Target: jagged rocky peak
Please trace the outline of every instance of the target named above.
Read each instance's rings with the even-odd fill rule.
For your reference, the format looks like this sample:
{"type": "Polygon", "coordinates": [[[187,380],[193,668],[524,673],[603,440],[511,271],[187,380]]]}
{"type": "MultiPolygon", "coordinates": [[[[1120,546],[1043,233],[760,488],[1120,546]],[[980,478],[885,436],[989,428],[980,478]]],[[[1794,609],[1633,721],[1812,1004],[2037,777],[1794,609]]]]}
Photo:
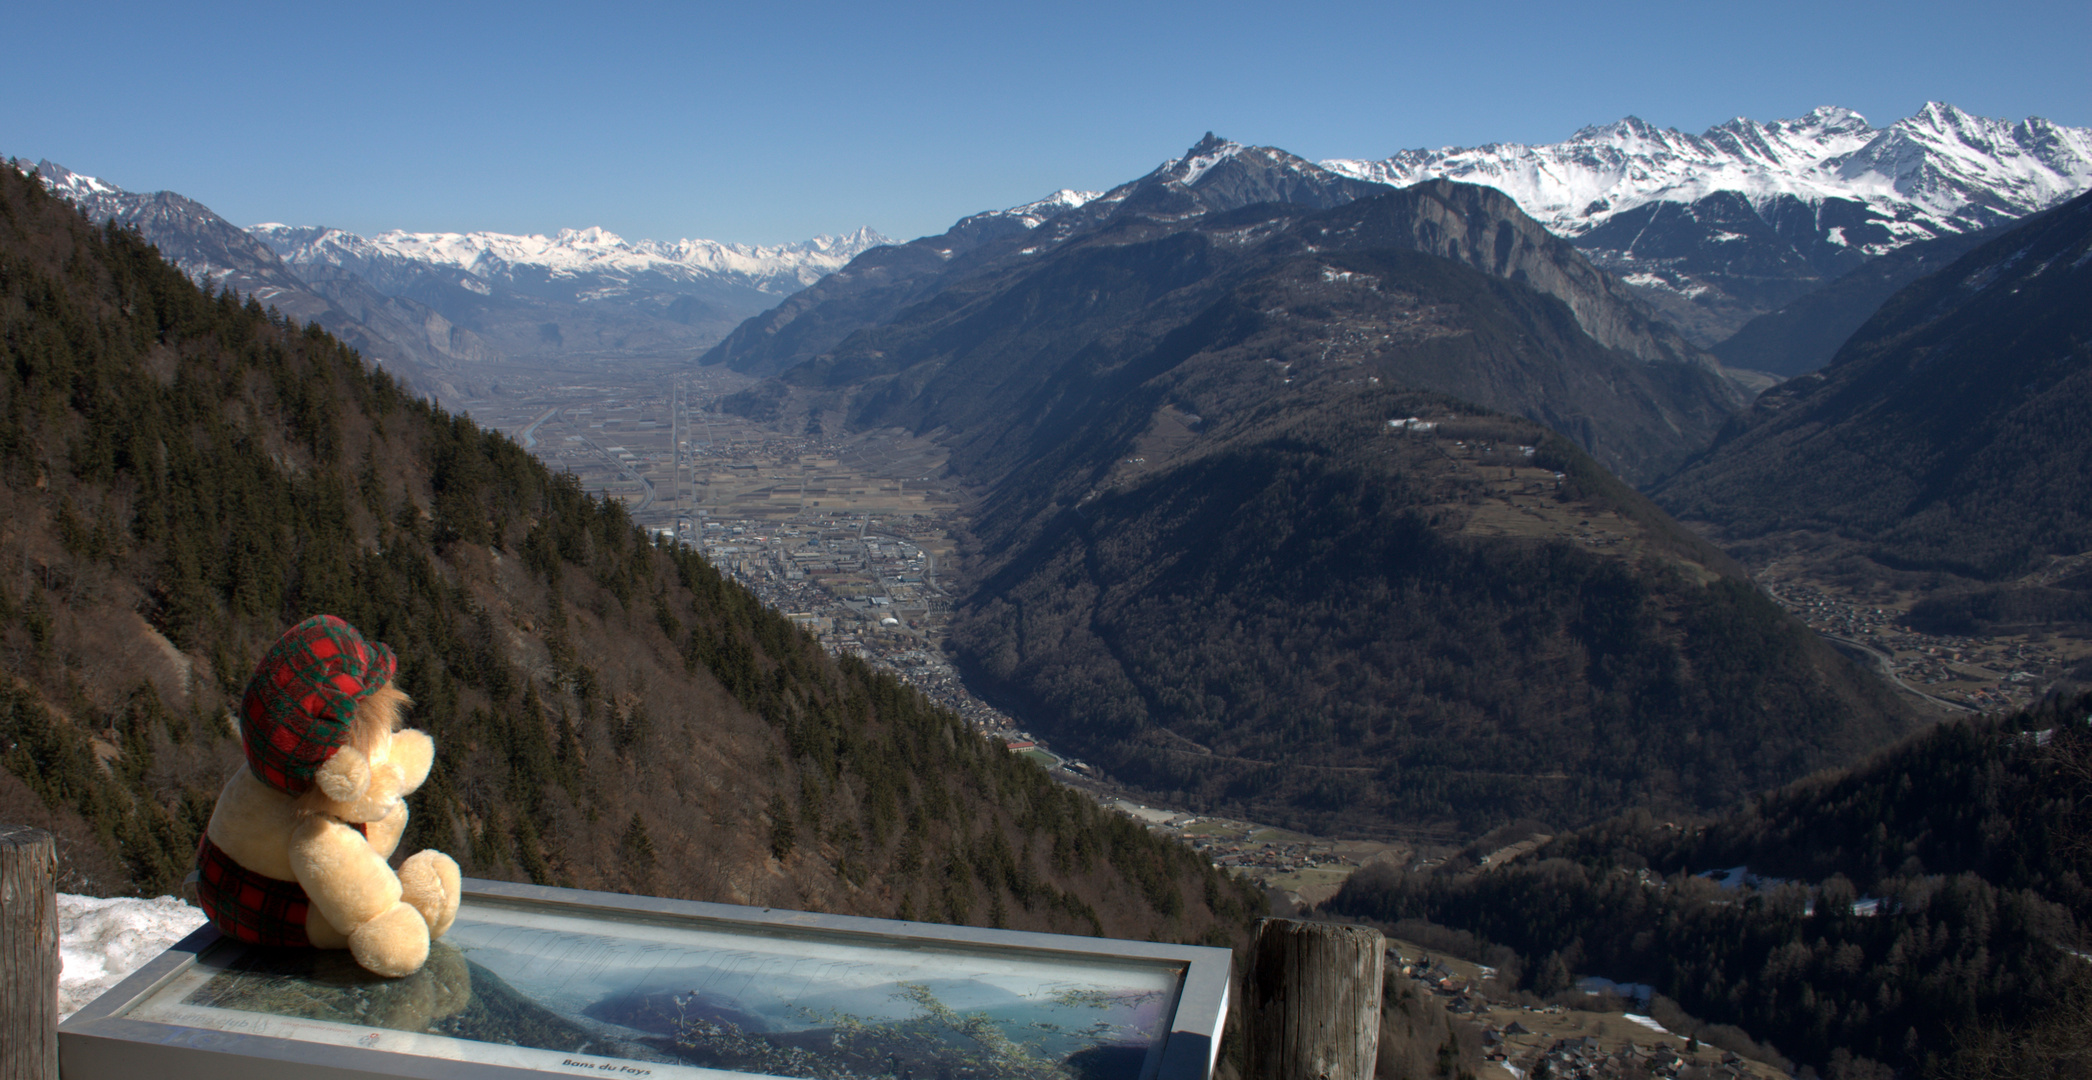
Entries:
{"type": "Polygon", "coordinates": [[[1276,147],[1246,145],[1209,132],[1181,156],[1167,160],[1149,174],[1098,199],[1094,205],[1109,212],[1150,212],[1174,216],[1230,210],[1261,202],[1284,202],[1315,209],[1327,209],[1381,192],[1381,185],[1339,174],[1276,147]]]}

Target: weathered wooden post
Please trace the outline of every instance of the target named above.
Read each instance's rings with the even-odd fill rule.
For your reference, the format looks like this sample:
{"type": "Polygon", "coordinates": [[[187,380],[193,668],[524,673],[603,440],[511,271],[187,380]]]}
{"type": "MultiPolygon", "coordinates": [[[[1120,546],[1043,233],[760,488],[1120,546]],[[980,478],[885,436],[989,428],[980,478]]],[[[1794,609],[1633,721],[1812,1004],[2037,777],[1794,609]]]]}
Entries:
{"type": "Polygon", "coordinates": [[[28,1080],[57,1080],[57,996],[60,967],[58,924],[55,894],[56,862],[54,837],[42,829],[0,824],[0,1077],[28,1080]]]}
{"type": "Polygon", "coordinates": [[[1284,919],[1262,919],[1256,925],[1246,989],[1248,1007],[1248,1080],[1369,1080],[1375,1069],[1382,995],[1383,935],[1372,928],[1284,919]]]}

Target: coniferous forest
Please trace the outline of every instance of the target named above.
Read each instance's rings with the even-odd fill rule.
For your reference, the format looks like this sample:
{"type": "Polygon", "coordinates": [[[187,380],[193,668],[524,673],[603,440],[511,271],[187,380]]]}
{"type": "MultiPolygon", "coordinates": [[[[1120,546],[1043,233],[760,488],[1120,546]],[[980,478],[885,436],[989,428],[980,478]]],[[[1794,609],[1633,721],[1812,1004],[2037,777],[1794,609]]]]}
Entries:
{"type": "Polygon", "coordinates": [[[649,544],[615,500],[592,498],[544,469],[511,440],[414,398],[324,332],[295,326],[253,300],[197,287],[131,232],[98,228],[14,169],[0,169],[0,762],[0,819],[50,827],[60,836],[64,889],[101,894],[171,892],[186,873],[219,786],[241,757],[229,716],[256,658],[285,626],[311,613],[336,613],[395,650],[415,723],[438,740],[437,770],[414,799],[407,849],[430,845],[454,854],[468,874],[674,896],[1093,934],[1229,942],[1263,904],[1260,894],[1050,780],[1040,768],[990,745],[914,691],[852,659],[838,659],[694,554],[649,544]]]}
{"type": "Polygon", "coordinates": [[[1825,773],[1752,800],[1731,814],[1700,823],[1669,822],[1638,811],[1553,840],[1530,861],[1480,874],[1472,857],[1417,874],[1372,867],[1354,876],[1329,906],[1335,912],[1379,920],[1426,919],[1517,952],[1525,988],[1544,995],[1568,989],[1571,973],[1599,972],[1614,980],[1646,982],[1703,1022],[1740,1026],[1835,1077],[1993,1075],[2079,1076],[2092,1065],[2083,1033],[2092,1016],[2092,981],[2085,930],[2092,925],[2092,695],[2006,717],[1948,722],[1912,738],[1859,767],[1825,773]],[[1719,881],[1730,868],[1748,868],[1750,883],[1719,881]]]}

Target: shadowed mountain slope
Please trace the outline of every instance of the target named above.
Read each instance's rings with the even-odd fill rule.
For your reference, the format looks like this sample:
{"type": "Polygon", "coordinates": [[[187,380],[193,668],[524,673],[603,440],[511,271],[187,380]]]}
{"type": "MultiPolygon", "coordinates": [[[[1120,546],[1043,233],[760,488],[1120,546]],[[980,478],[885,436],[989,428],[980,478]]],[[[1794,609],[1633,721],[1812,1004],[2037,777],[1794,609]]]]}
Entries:
{"type": "Polygon", "coordinates": [[[1181,418],[1224,392],[1226,353],[1190,362],[1147,433],[1109,461],[1058,457],[1020,476],[1019,484],[1060,476],[1057,499],[1010,518],[983,516],[984,574],[954,623],[951,642],[971,682],[1029,723],[1122,778],[1184,803],[1330,830],[1470,835],[1521,815],[1571,823],[1633,805],[1711,810],[1760,788],[1854,756],[1906,729],[1908,709],[1758,594],[1723,555],[1692,537],[1565,440],[1533,424],[1441,398],[1361,386],[1340,397],[1272,385],[1204,418],[1194,435],[1181,418]]]}
{"type": "Polygon", "coordinates": [[[2083,196],[2012,229],[1897,293],[1845,344],[1828,368],[1772,389],[1704,456],[1654,488],[1654,497],[1682,519],[1704,523],[1719,540],[1772,551],[1791,533],[1835,543],[1890,567],[1996,580],[2024,573],[2054,558],[2092,550],[2092,446],[2082,436],[2092,412],[2092,196],[2083,196]]]}
{"type": "Polygon", "coordinates": [[[1270,346],[1264,358],[1298,379],[1338,372],[1456,394],[1492,408],[1531,416],[1570,434],[1622,475],[1642,480],[1662,474],[1712,436],[1743,400],[1714,364],[1612,291],[1611,281],[1491,189],[1435,181],[1314,212],[1274,202],[1182,218],[1128,212],[1026,259],[985,269],[852,336],[732,405],[758,415],[794,408],[842,412],[850,425],[948,430],[958,470],[985,484],[1038,455],[1123,393],[1220,337],[1256,334],[1270,346]],[[1428,287],[1441,270],[1458,284],[1446,312],[1471,299],[1490,312],[1467,311],[1461,328],[1438,333],[1411,283],[1428,287]],[[1340,264],[1347,258],[1381,259],[1398,268],[1388,289],[1340,264]]]}
{"type": "Polygon", "coordinates": [[[1727,365],[1790,377],[1816,371],[1830,362],[1844,343],[1896,292],[1922,277],[1939,270],[2004,231],[2003,226],[1912,243],[1870,261],[1819,288],[1753,320],[1710,350],[1727,365]]]}

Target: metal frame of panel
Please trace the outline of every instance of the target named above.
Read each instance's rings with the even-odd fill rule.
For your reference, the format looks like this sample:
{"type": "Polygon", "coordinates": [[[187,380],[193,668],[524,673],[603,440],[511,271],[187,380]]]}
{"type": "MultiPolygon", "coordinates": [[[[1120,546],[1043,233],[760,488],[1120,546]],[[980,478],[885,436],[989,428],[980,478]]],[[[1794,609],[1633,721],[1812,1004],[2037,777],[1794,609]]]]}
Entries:
{"type": "MultiPolygon", "coordinates": [[[[681,925],[767,938],[813,935],[874,945],[1040,961],[1142,961],[1182,968],[1159,1055],[1143,1073],[1144,1080],[1204,1080],[1215,1066],[1229,999],[1233,955],[1225,949],[864,918],[466,879],[463,888],[465,907],[477,904],[595,920],[681,925]]],[[[399,1077],[439,1080],[519,1080],[529,1077],[581,1075],[643,1077],[646,1070],[598,1063],[547,1069],[424,1056],[371,1047],[339,1045],[134,1019],[127,1015],[193,966],[221,937],[209,924],[151,961],[60,1025],[60,1067],[69,1080],[225,1080],[293,1074],[318,1080],[370,1080],[399,1077]]],[[[763,1074],[698,1070],[725,1079],[763,1074]]]]}

